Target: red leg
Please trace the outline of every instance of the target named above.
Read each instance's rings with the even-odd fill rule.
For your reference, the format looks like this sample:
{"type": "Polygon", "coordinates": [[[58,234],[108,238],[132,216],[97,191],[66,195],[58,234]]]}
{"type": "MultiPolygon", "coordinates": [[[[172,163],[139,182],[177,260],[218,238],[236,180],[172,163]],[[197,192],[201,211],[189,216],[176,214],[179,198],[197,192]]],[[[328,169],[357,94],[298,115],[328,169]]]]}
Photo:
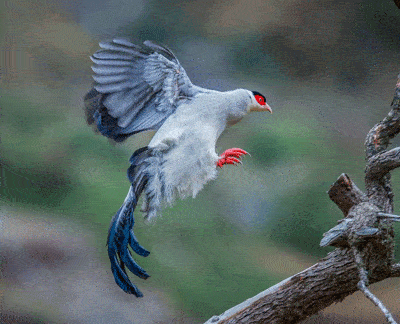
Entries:
{"type": "Polygon", "coordinates": [[[227,150],[220,156],[220,157],[217,163],[217,167],[221,167],[226,164],[231,164],[235,165],[239,163],[241,164],[242,163],[240,159],[239,159],[242,155],[246,155],[250,153],[247,152],[239,148],[232,148],[227,150]]]}

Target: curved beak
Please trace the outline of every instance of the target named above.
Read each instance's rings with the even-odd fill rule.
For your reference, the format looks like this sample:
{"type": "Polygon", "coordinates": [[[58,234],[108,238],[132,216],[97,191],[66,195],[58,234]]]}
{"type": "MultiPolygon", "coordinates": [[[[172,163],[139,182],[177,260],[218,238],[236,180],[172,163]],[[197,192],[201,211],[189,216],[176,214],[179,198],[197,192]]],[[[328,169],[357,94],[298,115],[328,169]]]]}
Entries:
{"type": "Polygon", "coordinates": [[[271,113],[272,115],[273,111],[272,113],[272,109],[267,103],[265,106],[265,109],[271,113]]]}
{"type": "Polygon", "coordinates": [[[272,113],[272,110],[270,106],[266,103],[266,104],[261,106],[261,105],[254,106],[250,108],[250,111],[267,111],[271,113],[272,113]]]}

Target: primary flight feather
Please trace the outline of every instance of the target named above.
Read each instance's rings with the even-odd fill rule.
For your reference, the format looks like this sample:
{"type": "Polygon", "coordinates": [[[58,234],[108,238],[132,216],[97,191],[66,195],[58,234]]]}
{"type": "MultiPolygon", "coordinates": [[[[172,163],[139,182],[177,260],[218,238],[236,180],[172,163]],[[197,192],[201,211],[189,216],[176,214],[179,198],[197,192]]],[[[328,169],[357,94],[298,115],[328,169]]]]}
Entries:
{"type": "Polygon", "coordinates": [[[147,257],[150,253],[139,244],[133,232],[134,218],[134,211],[140,195],[144,193],[143,211],[146,219],[150,219],[159,213],[163,202],[172,202],[176,196],[183,198],[189,195],[194,197],[208,181],[217,177],[217,168],[227,164],[240,164],[240,157],[248,152],[237,148],[228,149],[220,156],[215,151],[216,141],[227,126],[237,123],[250,111],[272,111],[263,95],[257,92],[241,89],[224,92],[206,89],[193,85],[180,63],[169,49],[148,41],[139,46],[124,39],[115,39],[109,42],[100,42],[101,49],[91,56],[94,84],[93,89],[84,97],[88,124],[94,124],[101,134],[117,142],[121,142],[135,133],[150,130],[157,131],[148,145],[134,152],[130,160],[131,165],[128,170],[128,178],[131,184],[128,194],[123,204],[111,221],[107,243],[112,272],[116,282],[125,292],[141,297],[142,293],[129,279],[126,268],[139,277],[145,279],[150,276],[133,260],[130,248],[139,255],[147,257]]]}

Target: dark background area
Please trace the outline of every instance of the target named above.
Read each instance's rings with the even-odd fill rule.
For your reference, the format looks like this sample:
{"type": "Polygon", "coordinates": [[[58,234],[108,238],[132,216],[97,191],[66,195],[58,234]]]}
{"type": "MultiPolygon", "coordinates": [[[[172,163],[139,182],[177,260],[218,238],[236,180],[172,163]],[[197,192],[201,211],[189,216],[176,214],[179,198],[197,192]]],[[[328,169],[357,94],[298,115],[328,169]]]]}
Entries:
{"type": "MultiPolygon", "coordinates": [[[[1,321],[9,323],[103,323],[123,322],[146,323],[199,323],[254,295],[285,278],[310,266],[330,250],[318,247],[322,234],[336,224],[342,215],[325,192],[343,171],[362,188],[365,162],[363,142],[369,129],[389,112],[399,68],[400,14],[393,1],[320,1],[291,0],[283,2],[269,0],[195,1],[54,0],[16,1],[0,3],[1,64],[0,87],[1,126],[0,248],[1,258],[1,321]],[[95,133],[85,123],[82,98],[92,85],[89,55],[98,49],[98,41],[122,35],[138,43],[148,39],[167,45],[176,55],[195,85],[223,91],[241,87],[264,93],[275,114],[254,113],[224,132],[216,146],[219,153],[230,147],[240,147],[251,153],[240,167],[226,167],[196,198],[179,201],[152,224],[145,224],[138,213],[136,227],[137,238],[152,254],[137,261],[152,275],[148,281],[133,278],[146,297],[139,299],[124,294],[113,282],[105,247],[109,221],[121,204],[129,187],[125,172],[132,152],[148,143],[153,133],[140,134],[117,146],[95,133]]],[[[356,294],[310,319],[310,323],[382,323],[385,317],[363,296],[356,294]]],[[[395,279],[371,286],[373,290],[398,317],[399,281],[395,279]]],[[[400,182],[397,170],[392,176],[397,207],[400,182]]]]}

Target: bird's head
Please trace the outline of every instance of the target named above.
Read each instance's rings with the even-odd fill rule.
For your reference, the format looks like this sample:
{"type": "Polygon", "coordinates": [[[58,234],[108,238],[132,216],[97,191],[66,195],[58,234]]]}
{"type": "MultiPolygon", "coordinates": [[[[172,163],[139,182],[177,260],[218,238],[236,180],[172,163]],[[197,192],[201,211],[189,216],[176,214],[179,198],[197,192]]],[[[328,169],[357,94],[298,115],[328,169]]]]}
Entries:
{"type": "Polygon", "coordinates": [[[267,104],[265,96],[258,92],[254,91],[250,91],[251,95],[251,101],[248,108],[248,111],[269,111],[271,114],[272,112],[272,111],[271,107],[267,104]]]}

